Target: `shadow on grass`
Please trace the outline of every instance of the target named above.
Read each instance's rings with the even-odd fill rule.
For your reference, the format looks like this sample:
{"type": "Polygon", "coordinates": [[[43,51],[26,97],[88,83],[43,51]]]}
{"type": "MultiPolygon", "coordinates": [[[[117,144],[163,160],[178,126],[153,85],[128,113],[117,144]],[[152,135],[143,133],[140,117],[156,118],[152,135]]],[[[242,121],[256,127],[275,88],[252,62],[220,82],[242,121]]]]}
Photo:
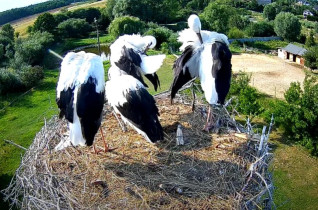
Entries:
{"type": "MultiPolygon", "coordinates": [[[[0,191],[6,188],[9,184],[12,178],[12,176],[7,174],[4,174],[0,175],[0,191]]],[[[2,193],[0,193],[0,208],[1,210],[10,209],[9,203],[4,201],[3,198],[4,198],[2,193]]]]}

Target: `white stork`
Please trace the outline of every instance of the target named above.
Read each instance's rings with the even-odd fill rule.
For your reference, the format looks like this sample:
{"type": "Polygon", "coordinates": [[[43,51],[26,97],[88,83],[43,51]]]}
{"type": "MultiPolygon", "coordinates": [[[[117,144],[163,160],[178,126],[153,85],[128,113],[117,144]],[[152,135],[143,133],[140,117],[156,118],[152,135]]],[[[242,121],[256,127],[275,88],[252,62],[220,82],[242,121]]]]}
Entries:
{"type": "Polygon", "coordinates": [[[142,36],[133,34],[135,35],[125,35],[121,36],[110,46],[111,54],[110,60],[112,66],[117,66],[124,73],[132,76],[139,80],[145,87],[148,87],[141,76],[144,75],[154,85],[154,89],[157,91],[158,86],[160,86],[160,82],[156,72],[160,67],[166,55],[161,55],[147,56],[146,54],[147,50],[156,47],[156,41],[155,37],[151,36],[142,36]]]}
{"type": "MultiPolygon", "coordinates": [[[[103,107],[105,94],[105,85],[103,64],[100,56],[82,51],[77,53],[71,52],[66,55],[63,60],[61,66],[61,70],[59,80],[57,86],[57,97],[56,101],[60,111],[59,117],[61,118],[65,116],[69,123],[69,127],[70,131],[69,138],[64,141],[62,140],[55,148],[55,150],[60,150],[71,145],[75,146],[79,145],[84,146],[90,146],[93,144],[94,138],[101,124],[103,107]]],[[[106,144],[104,141],[105,153],[108,149],[106,144]]],[[[96,154],[95,146],[94,148],[96,154]]]]}
{"type": "Polygon", "coordinates": [[[138,80],[132,76],[126,74],[122,74],[123,70],[120,69],[116,66],[111,66],[108,72],[109,77],[109,81],[106,82],[106,97],[109,104],[114,108],[115,112],[119,114],[124,122],[129,125],[140,134],[148,141],[154,143],[158,141],[163,139],[163,130],[158,118],[159,112],[154,99],[148,92],[142,83],[138,80]]]}
{"type": "Polygon", "coordinates": [[[200,78],[201,86],[204,92],[205,97],[209,104],[210,104],[208,114],[207,121],[203,129],[207,131],[210,129],[212,121],[211,106],[217,104],[223,104],[226,96],[229,92],[231,77],[231,59],[232,55],[228,47],[229,43],[227,37],[223,34],[207,31],[201,31],[201,23],[199,17],[196,15],[191,15],[188,20],[189,29],[186,29],[180,32],[178,40],[183,43],[180,48],[183,52],[181,56],[176,60],[173,67],[174,71],[174,80],[171,87],[171,102],[179,89],[190,80],[196,77],[200,78]]]}

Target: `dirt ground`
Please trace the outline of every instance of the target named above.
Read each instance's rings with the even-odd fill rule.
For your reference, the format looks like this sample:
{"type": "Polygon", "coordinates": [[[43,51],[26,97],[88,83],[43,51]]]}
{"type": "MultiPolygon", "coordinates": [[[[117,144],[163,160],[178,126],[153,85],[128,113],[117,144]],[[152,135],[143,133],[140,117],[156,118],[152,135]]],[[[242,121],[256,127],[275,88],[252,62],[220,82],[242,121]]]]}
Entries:
{"type": "Polygon", "coordinates": [[[284,93],[289,87],[291,82],[298,81],[302,83],[305,77],[305,73],[303,69],[300,65],[290,63],[279,58],[275,56],[270,56],[262,54],[239,54],[237,55],[233,55],[232,60],[232,68],[234,73],[239,72],[240,70],[248,73],[252,73],[251,81],[251,85],[255,87],[260,91],[271,96],[279,98],[284,98],[284,93]]]}

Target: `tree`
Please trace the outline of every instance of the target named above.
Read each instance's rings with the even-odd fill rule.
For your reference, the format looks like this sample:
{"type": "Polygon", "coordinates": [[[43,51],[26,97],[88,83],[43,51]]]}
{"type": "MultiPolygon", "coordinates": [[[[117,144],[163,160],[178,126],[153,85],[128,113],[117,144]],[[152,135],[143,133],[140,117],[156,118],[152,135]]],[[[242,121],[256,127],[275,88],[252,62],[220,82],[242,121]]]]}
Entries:
{"type": "Polygon", "coordinates": [[[252,23],[247,27],[246,32],[248,36],[253,37],[266,37],[275,35],[275,33],[273,27],[270,23],[266,22],[259,22],[255,23],[252,23]]]}
{"type": "Polygon", "coordinates": [[[264,7],[263,14],[264,18],[265,18],[270,21],[275,19],[277,13],[276,12],[276,4],[274,3],[270,4],[268,4],[264,7]]]}
{"type": "Polygon", "coordinates": [[[229,26],[229,21],[231,16],[235,15],[235,9],[232,7],[227,5],[221,4],[221,6],[219,2],[211,2],[204,10],[204,11],[200,17],[202,20],[203,24],[204,24],[211,30],[212,30],[223,33],[227,33],[230,27],[229,26]]]}
{"type": "Polygon", "coordinates": [[[314,37],[314,33],[311,29],[310,32],[308,36],[306,38],[306,42],[305,43],[306,47],[309,47],[307,48],[314,46],[316,44],[315,41],[314,37]]]}
{"type": "Polygon", "coordinates": [[[47,49],[53,42],[53,35],[47,32],[39,32],[39,31],[32,34],[26,38],[19,38],[16,40],[15,47],[16,51],[14,55],[14,59],[11,62],[11,67],[15,69],[20,69],[21,67],[21,63],[24,63],[30,65],[36,65],[41,63],[42,59],[44,56],[47,49]]]}
{"type": "Polygon", "coordinates": [[[0,33],[0,35],[4,36],[8,38],[13,41],[14,41],[14,31],[15,31],[13,27],[9,24],[6,24],[2,26],[0,33]]]}
{"type": "Polygon", "coordinates": [[[92,29],[92,27],[87,23],[85,19],[81,19],[71,18],[65,21],[64,21],[57,26],[58,31],[61,36],[67,38],[73,37],[74,38],[80,37],[84,37],[88,35],[88,34],[92,29]]]}
{"type": "Polygon", "coordinates": [[[122,16],[124,17],[115,18],[111,23],[109,26],[108,30],[109,34],[114,35],[112,36],[117,37],[123,34],[143,33],[146,24],[138,18],[136,17],[126,16],[122,16]]]}
{"type": "Polygon", "coordinates": [[[81,19],[85,19],[88,23],[92,23],[94,22],[94,18],[99,19],[100,15],[101,17],[101,12],[96,8],[86,8],[88,9],[81,8],[83,9],[79,9],[72,11],[74,12],[68,12],[68,16],[71,18],[81,19]]]}
{"type": "Polygon", "coordinates": [[[55,19],[53,15],[49,13],[46,13],[39,15],[35,22],[34,23],[33,27],[33,31],[48,32],[52,34],[54,33],[55,28],[57,25],[55,19]]]}
{"type": "Polygon", "coordinates": [[[229,27],[232,28],[237,28],[241,30],[242,30],[247,27],[250,23],[250,22],[249,18],[245,17],[242,16],[238,14],[235,14],[231,16],[229,20],[229,27]]]}
{"type": "Polygon", "coordinates": [[[309,67],[311,69],[316,69],[318,66],[318,46],[314,46],[310,48],[309,48],[307,52],[304,54],[305,62],[305,66],[309,67]]]}
{"type": "Polygon", "coordinates": [[[300,34],[301,29],[301,25],[297,17],[291,13],[287,12],[280,12],[276,17],[274,23],[274,30],[276,34],[284,39],[291,41],[297,40],[297,38],[300,34]]]}

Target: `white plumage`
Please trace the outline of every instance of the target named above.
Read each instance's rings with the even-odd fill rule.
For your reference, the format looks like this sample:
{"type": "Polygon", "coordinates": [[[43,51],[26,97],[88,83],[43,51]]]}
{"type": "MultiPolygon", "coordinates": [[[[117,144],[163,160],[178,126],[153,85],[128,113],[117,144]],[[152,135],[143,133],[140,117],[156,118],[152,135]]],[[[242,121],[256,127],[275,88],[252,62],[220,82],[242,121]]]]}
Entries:
{"type": "Polygon", "coordinates": [[[166,56],[164,55],[156,55],[150,56],[146,55],[147,50],[155,47],[156,43],[155,37],[151,36],[143,36],[132,34],[134,35],[125,35],[121,36],[110,46],[111,54],[110,60],[112,66],[117,66],[122,72],[122,74],[127,74],[132,76],[139,80],[145,87],[148,87],[146,83],[143,80],[142,75],[145,75],[153,84],[156,91],[158,86],[160,86],[160,82],[156,72],[161,66],[166,56]]]}
{"type": "Polygon", "coordinates": [[[55,149],[59,150],[71,145],[77,146],[92,145],[96,133],[101,123],[101,117],[104,99],[105,84],[103,63],[102,62],[101,57],[91,53],[79,52],[78,53],[70,52],[64,58],[61,65],[61,70],[59,80],[57,86],[57,103],[60,110],[60,117],[64,116],[69,122],[69,127],[70,131],[69,138],[60,142],[55,149]]]}
{"type": "MultiPolygon", "coordinates": [[[[222,105],[229,90],[231,77],[231,53],[228,48],[229,43],[226,35],[215,32],[205,31],[201,31],[201,24],[198,15],[191,15],[188,20],[189,28],[179,32],[178,41],[182,42],[180,49],[183,53],[176,61],[174,65],[175,77],[171,89],[171,101],[179,89],[185,84],[193,78],[197,77],[200,78],[200,82],[206,99],[210,105],[221,103],[222,105]]],[[[209,117],[212,110],[209,109],[209,117]]]]}

